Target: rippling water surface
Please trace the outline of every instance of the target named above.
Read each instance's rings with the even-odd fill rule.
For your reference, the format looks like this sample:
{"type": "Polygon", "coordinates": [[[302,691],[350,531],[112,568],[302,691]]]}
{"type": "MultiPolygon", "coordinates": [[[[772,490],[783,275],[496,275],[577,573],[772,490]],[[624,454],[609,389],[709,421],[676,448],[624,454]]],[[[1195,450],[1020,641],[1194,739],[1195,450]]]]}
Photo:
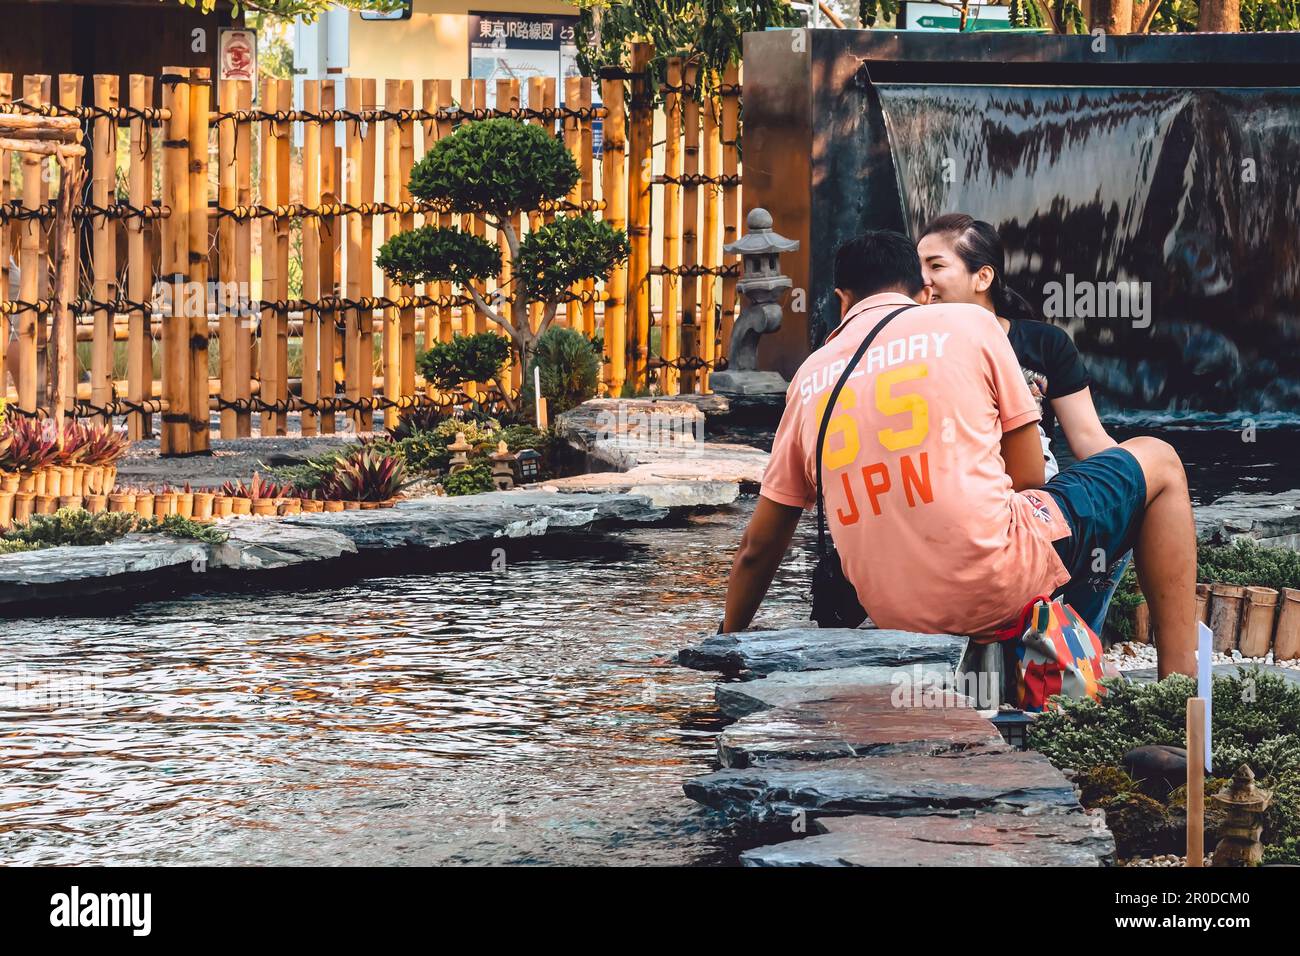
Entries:
{"type": "MultiPolygon", "coordinates": [[[[682,527],[635,529],[614,537],[556,538],[542,552],[511,546],[506,570],[492,571],[488,552],[465,554],[459,568],[385,576],[299,590],[202,594],[86,616],[0,622],[0,664],[37,674],[102,670],[102,705],[42,708],[23,698],[0,703],[0,860],[10,864],[389,863],[725,863],[735,860],[731,835],[681,794],[682,779],[710,769],[718,721],[709,675],[677,667],[670,658],[682,646],[717,628],[730,558],[753,501],[690,521],[682,527]]],[[[807,527],[759,620],[778,626],[806,620],[807,527]]]]}

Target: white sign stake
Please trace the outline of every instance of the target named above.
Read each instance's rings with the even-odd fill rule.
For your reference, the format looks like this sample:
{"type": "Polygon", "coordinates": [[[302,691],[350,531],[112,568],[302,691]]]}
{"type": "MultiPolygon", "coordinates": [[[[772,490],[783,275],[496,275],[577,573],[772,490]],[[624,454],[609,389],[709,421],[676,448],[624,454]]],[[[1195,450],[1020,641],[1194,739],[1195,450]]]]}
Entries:
{"type": "Polygon", "coordinates": [[[1197,696],[1205,700],[1204,764],[1207,773],[1211,771],[1212,729],[1212,631],[1204,622],[1198,622],[1198,689],[1197,696]]]}

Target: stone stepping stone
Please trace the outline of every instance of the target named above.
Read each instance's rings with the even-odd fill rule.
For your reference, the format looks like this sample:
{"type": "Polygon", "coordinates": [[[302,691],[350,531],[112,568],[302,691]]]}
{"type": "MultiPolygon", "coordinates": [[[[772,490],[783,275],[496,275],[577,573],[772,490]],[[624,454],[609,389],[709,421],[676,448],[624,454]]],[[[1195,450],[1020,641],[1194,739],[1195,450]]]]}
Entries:
{"type": "Polygon", "coordinates": [[[871,685],[891,683],[901,673],[920,686],[951,687],[955,683],[954,669],[943,663],[926,663],[898,667],[876,666],[851,667],[799,672],[776,672],[758,679],[715,684],[715,699],[722,713],[733,720],[771,708],[793,706],[808,701],[824,700],[871,685]]]}
{"type": "MultiPolygon", "coordinates": [[[[1219,677],[1239,677],[1249,673],[1254,668],[1280,677],[1295,684],[1300,684],[1300,668],[1290,668],[1272,664],[1241,662],[1243,663],[1221,663],[1212,665],[1212,675],[1219,677]]],[[[1125,670],[1120,672],[1128,681],[1135,683],[1154,683],[1158,678],[1157,667],[1125,670]]]]}
{"type": "Polygon", "coordinates": [[[817,761],[775,760],[751,768],[726,769],[684,782],[686,796],[732,817],[757,822],[792,818],[796,813],[816,816],[859,814],[912,815],[965,808],[987,809],[999,811],[1060,812],[1080,809],[1072,785],[1041,754],[1011,751],[947,756],[902,755],[875,757],[852,757],[817,761]]]}
{"type": "Polygon", "coordinates": [[[922,634],[904,631],[880,629],[842,629],[802,628],[713,635],[699,644],[683,649],[677,656],[678,663],[691,668],[749,676],[768,674],[779,671],[809,671],[862,666],[891,667],[915,664],[944,664],[955,669],[965,649],[968,638],[963,636],[922,634]]]}
{"type": "Polygon", "coordinates": [[[972,815],[944,816],[919,816],[896,818],[864,815],[821,819],[814,824],[823,834],[747,850],[740,855],[741,865],[757,867],[784,866],[904,866],[915,867],[1100,866],[1111,861],[1115,851],[1113,837],[1096,816],[1079,813],[1028,815],[977,812],[972,815]]]}
{"type": "Polygon", "coordinates": [[[776,760],[831,760],[845,757],[902,754],[931,755],[970,751],[1004,751],[1008,749],[996,728],[972,707],[970,699],[951,691],[932,693],[927,701],[934,706],[897,706],[896,687],[887,683],[851,689],[822,700],[806,700],[795,706],[770,709],[741,719],[718,735],[719,761],[724,768],[744,768],[776,760]]]}

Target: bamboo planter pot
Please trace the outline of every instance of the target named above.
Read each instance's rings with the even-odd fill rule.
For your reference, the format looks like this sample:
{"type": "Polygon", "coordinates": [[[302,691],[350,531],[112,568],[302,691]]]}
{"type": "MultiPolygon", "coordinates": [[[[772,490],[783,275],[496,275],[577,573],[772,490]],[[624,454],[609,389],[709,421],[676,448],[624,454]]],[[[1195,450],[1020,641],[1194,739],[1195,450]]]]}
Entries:
{"type": "Polygon", "coordinates": [[[136,495],[132,493],[114,493],[107,496],[108,500],[108,510],[111,512],[134,512],[136,503],[136,495]]]}
{"type": "Polygon", "coordinates": [[[58,508],[81,509],[83,506],[83,496],[74,494],[59,495],[58,502],[58,508]]]}
{"type": "Polygon", "coordinates": [[[228,517],[233,513],[234,499],[223,495],[214,495],[212,509],[213,517],[218,518],[228,517]]]}
{"type": "Polygon", "coordinates": [[[135,494],[135,510],[138,515],[145,518],[152,518],[154,515],[154,503],[155,495],[149,491],[135,494]]]}
{"type": "Polygon", "coordinates": [[[168,493],[156,494],[153,501],[154,511],[154,517],[159,518],[163,518],[172,515],[177,514],[177,495],[173,492],[166,492],[168,493]]]}
{"type": "Polygon", "coordinates": [[[1238,642],[1242,607],[1245,597],[1246,590],[1244,586],[1223,584],[1212,584],[1211,589],[1210,626],[1213,633],[1213,651],[1223,653],[1228,653],[1237,647],[1238,642]]]}
{"type": "Polygon", "coordinates": [[[35,493],[30,491],[20,491],[15,493],[13,508],[13,524],[27,524],[35,510],[35,493]]]}
{"type": "Polygon", "coordinates": [[[213,516],[215,495],[210,492],[194,492],[192,495],[191,516],[194,520],[203,521],[211,520],[213,516]]]}
{"type": "Polygon", "coordinates": [[[57,510],[59,498],[51,495],[36,495],[36,499],[35,513],[45,515],[52,514],[57,510]]]}
{"type": "Polygon", "coordinates": [[[251,499],[240,497],[230,499],[233,515],[247,516],[252,513],[251,507],[252,503],[251,499]]]}
{"type": "Polygon", "coordinates": [[[325,503],[324,500],[304,498],[300,500],[301,511],[304,513],[319,513],[323,512],[325,503]]]}
{"type": "Polygon", "coordinates": [[[175,497],[176,507],[175,513],[180,516],[188,519],[193,517],[194,501],[194,494],[191,492],[178,492],[175,497]]]}
{"type": "Polygon", "coordinates": [[[1300,657],[1300,589],[1284,588],[1280,598],[1281,606],[1274,641],[1274,660],[1290,660],[1300,657]]]}
{"type": "Polygon", "coordinates": [[[327,500],[322,502],[324,512],[329,513],[337,513],[345,510],[345,503],[340,500],[327,500]]]}
{"type": "Polygon", "coordinates": [[[16,472],[0,472],[0,491],[13,493],[18,491],[21,478],[20,474],[16,472]]]}
{"type": "Polygon", "coordinates": [[[90,513],[101,513],[106,511],[107,503],[107,496],[102,494],[89,494],[84,497],[84,506],[90,513]]]}
{"type": "Polygon", "coordinates": [[[0,490],[0,530],[9,528],[13,524],[15,491],[9,490],[0,490]]]}
{"type": "Polygon", "coordinates": [[[258,498],[256,499],[246,499],[251,501],[251,514],[258,516],[273,516],[277,514],[278,507],[278,503],[277,499],[269,498],[258,498]]]}

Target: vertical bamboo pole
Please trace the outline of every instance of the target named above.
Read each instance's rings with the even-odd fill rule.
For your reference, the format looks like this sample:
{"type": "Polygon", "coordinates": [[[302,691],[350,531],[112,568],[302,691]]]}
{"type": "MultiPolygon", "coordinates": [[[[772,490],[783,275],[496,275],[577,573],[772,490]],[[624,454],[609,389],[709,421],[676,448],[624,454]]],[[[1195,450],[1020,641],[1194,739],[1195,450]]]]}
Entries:
{"type": "MultiPolygon", "coordinates": [[[[43,303],[42,310],[37,313],[36,323],[38,403],[48,390],[49,374],[48,354],[42,355],[48,349],[48,310],[51,297],[49,259],[49,232],[44,221],[39,221],[37,231],[40,267],[38,271],[36,300],[43,303]]],[[[40,179],[37,205],[41,208],[48,208],[53,167],[53,160],[43,159],[40,164],[40,179]]],[[[37,87],[39,91],[37,102],[41,105],[52,104],[52,81],[49,75],[40,75],[37,87]]]]}
{"type": "MultiPolygon", "coordinates": [[[[38,407],[38,326],[44,319],[35,308],[26,308],[17,313],[18,341],[17,389],[19,398],[19,409],[34,414],[38,407]]],[[[41,296],[41,279],[45,273],[41,258],[41,221],[33,217],[22,221],[20,237],[20,284],[19,299],[25,303],[35,304],[41,296]]],[[[23,206],[29,210],[36,210],[42,203],[42,184],[46,159],[24,151],[20,156],[23,206]]],[[[35,108],[45,104],[44,91],[49,77],[30,75],[24,77],[24,101],[35,108]]]]}
{"type": "MultiPolygon", "coordinates": [[[[579,99],[574,106],[588,112],[579,122],[580,143],[579,148],[579,159],[581,174],[581,200],[585,203],[591,203],[594,199],[593,144],[592,120],[589,114],[593,104],[592,81],[588,76],[579,79],[579,99]]],[[[581,305],[581,329],[588,337],[595,336],[595,304],[594,300],[595,278],[587,278],[581,286],[586,298],[581,305]]]]}
{"type": "Polygon", "coordinates": [[[1199,697],[1192,697],[1187,700],[1186,715],[1187,763],[1186,805],[1187,809],[1186,830],[1186,866],[1193,868],[1204,867],[1204,824],[1205,730],[1206,700],[1199,697]]]}
{"type": "MultiPolygon", "coordinates": [[[[684,140],[683,174],[687,181],[683,194],[682,263],[688,267],[698,266],[699,186],[694,180],[699,173],[700,108],[695,89],[698,76],[698,66],[691,63],[686,65],[685,76],[686,91],[683,110],[684,140]]],[[[700,354],[698,299],[700,280],[696,275],[682,276],[681,355],[686,358],[697,358],[700,354]]],[[[679,375],[680,391],[688,393],[697,392],[699,379],[696,370],[688,368],[679,375]]]]}
{"type": "MultiPolygon", "coordinates": [[[[236,274],[236,220],[225,215],[218,223],[218,257],[219,281],[227,292],[218,304],[218,323],[220,366],[220,398],[227,403],[237,399],[237,378],[238,326],[243,318],[237,314],[241,309],[239,293],[231,301],[227,290],[238,289],[236,274]]],[[[232,209],[238,204],[238,188],[235,151],[237,123],[232,119],[225,119],[218,124],[218,204],[223,211],[232,209]]],[[[238,110],[238,81],[224,80],[219,83],[218,108],[223,114],[238,110]]],[[[223,439],[237,438],[237,422],[235,409],[223,408],[220,413],[220,434],[223,439]]]]}
{"type": "Polygon", "coordinates": [[[189,453],[206,453],[210,451],[209,372],[209,305],[207,291],[209,253],[209,131],[211,104],[211,70],[205,67],[195,67],[190,70],[189,105],[189,203],[187,272],[192,292],[185,296],[189,330],[188,343],[189,373],[188,377],[189,453]]]}
{"type": "MultiPolygon", "coordinates": [[[[157,227],[147,224],[141,216],[134,216],[127,221],[128,240],[127,253],[128,297],[132,304],[128,319],[127,397],[130,402],[140,404],[151,397],[153,378],[152,308],[148,306],[152,274],[150,233],[157,227]]],[[[129,204],[136,209],[143,209],[150,204],[153,193],[153,159],[152,130],[149,122],[138,114],[153,105],[154,78],[133,73],[129,80],[129,103],[136,115],[130,120],[129,204]]],[[[153,432],[152,413],[138,412],[127,416],[128,436],[132,441],[151,437],[153,432]]]]}
{"type": "MultiPolygon", "coordinates": [[[[384,396],[392,401],[401,397],[401,319],[397,306],[386,306],[383,312],[382,354],[383,358],[383,384],[384,396]]],[[[400,120],[390,119],[384,122],[383,150],[384,154],[384,198],[387,205],[394,207],[400,202],[400,120]]],[[[386,112],[396,112],[402,108],[402,87],[410,81],[386,80],[384,106],[386,112]]],[[[383,221],[384,238],[389,239],[401,230],[399,214],[394,211],[385,214],[383,221]]],[[[401,295],[401,286],[386,277],[384,281],[385,297],[395,300],[401,295]]],[[[398,412],[397,408],[386,408],[383,415],[385,427],[392,428],[397,424],[398,412]]]]}
{"type": "MultiPolygon", "coordinates": [[[[71,413],[75,408],[78,358],[76,344],[75,308],[72,303],[79,298],[80,282],[80,223],[72,226],[72,269],[63,278],[64,283],[71,281],[71,287],[62,289],[67,296],[67,321],[62,323],[62,337],[58,348],[59,388],[64,398],[62,411],[71,413]]],[[[60,74],[59,104],[64,110],[75,111],[83,104],[83,79],[80,75],[60,74]]],[[[77,174],[79,189],[85,178],[85,165],[81,158],[76,163],[60,167],[60,196],[64,198],[63,175],[73,171],[77,174]]],[[[69,208],[80,203],[82,198],[80,191],[74,191],[69,208]]]]}
{"type": "Polygon", "coordinates": [[[163,107],[171,113],[163,132],[163,202],[169,211],[162,225],[163,277],[172,287],[171,307],[163,317],[162,344],[162,397],[164,405],[161,451],[163,456],[186,454],[189,450],[189,395],[187,383],[188,363],[187,345],[189,325],[185,313],[185,288],[189,250],[190,185],[187,167],[190,159],[187,137],[190,133],[188,67],[172,67],[164,70],[163,107]]]}
{"type": "MultiPolygon", "coordinates": [[[[236,437],[249,437],[252,430],[252,412],[247,408],[253,394],[251,388],[255,342],[254,335],[255,314],[251,307],[251,275],[253,223],[249,218],[236,222],[234,237],[234,276],[239,288],[241,311],[236,327],[235,350],[235,394],[242,407],[235,417],[236,437]]],[[[252,175],[252,120],[241,120],[235,126],[235,155],[236,205],[247,208],[253,204],[252,175]]],[[[238,110],[245,113],[252,110],[254,80],[236,80],[236,105],[238,110]]]]}
{"type": "MultiPolygon", "coordinates": [[[[360,344],[361,364],[359,370],[359,394],[364,400],[373,397],[375,352],[374,347],[374,313],[372,307],[361,310],[360,320],[360,344]]],[[[378,127],[374,121],[366,123],[361,152],[360,187],[364,203],[371,204],[375,199],[376,150],[378,127]]],[[[361,258],[358,264],[361,271],[361,296],[368,299],[374,296],[374,251],[373,247],[374,219],[373,214],[366,214],[361,217],[361,258]]],[[[374,111],[377,107],[377,82],[372,79],[362,80],[362,111],[374,111]]],[[[373,413],[363,412],[357,415],[358,430],[373,431],[373,413]]]]}
{"type": "Polygon", "coordinates": [[[653,55],[653,45],[645,42],[632,43],[632,96],[629,134],[628,187],[628,232],[630,247],[628,304],[629,376],[638,392],[647,388],[650,330],[652,326],[650,284],[651,252],[650,248],[651,214],[653,115],[651,91],[650,62],[653,55]]]}
{"type": "MultiPolygon", "coordinates": [[[[401,232],[409,232],[415,228],[415,214],[410,205],[413,200],[409,187],[410,176],[415,160],[415,124],[412,118],[399,123],[398,180],[400,184],[399,199],[404,205],[404,211],[399,214],[398,223],[401,232]]],[[[416,354],[416,309],[414,305],[405,305],[399,311],[401,341],[400,382],[399,394],[404,397],[413,397],[415,392],[416,354]]],[[[415,104],[414,82],[403,80],[400,89],[402,109],[413,112],[415,104]]],[[[399,291],[403,298],[410,299],[415,293],[413,286],[402,286],[399,291]]]]}
{"type": "MultiPolygon", "coordinates": [[[[289,206],[291,198],[291,164],[292,122],[284,121],[274,125],[275,185],[274,205],[281,211],[289,206]]],[[[282,303],[289,300],[289,261],[291,238],[291,217],[285,214],[275,216],[275,248],[276,300],[282,303]]],[[[277,314],[274,339],[275,353],[275,387],[271,396],[281,409],[285,409],[288,398],[288,339],[289,317],[287,311],[277,314]]],[[[276,101],[281,112],[292,110],[293,103],[292,80],[277,80],[276,101]]],[[[281,410],[274,414],[275,435],[287,435],[287,411],[281,410]]]]}
{"type": "MultiPolygon", "coordinates": [[[[726,89],[721,96],[722,121],[720,142],[722,155],[722,175],[727,181],[721,186],[722,208],[723,245],[736,242],[739,222],[739,189],[735,181],[739,172],[739,66],[733,63],[726,68],[722,79],[726,89]]],[[[732,330],[734,324],[737,275],[725,275],[721,280],[722,297],[718,355],[728,355],[732,330]]]]}
{"type": "MultiPolygon", "coordinates": [[[[663,231],[664,237],[660,352],[664,363],[661,367],[660,386],[663,394],[676,394],[678,389],[678,373],[672,363],[680,357],[680,344],[678,326],[679,276],[674,273],[680,266],[680,237],[681,183],[667,181],[663,191],[663,231]]],[[[667,90],[664,97],[665,123],[665,175],[668,180],[680,179],[682,174],[681,140],[682,136],[682,96],[680,90],[683,78],[682,59],[675,56],[667,61],[667,90]]]]}
{"type": "MultiPolygon", "coordinates": [[[[453,336],[453,318],[454,312],[451,306],[438,306],[438,338],[442,341],[450,341],[453,336]]],[[[450,110],[454,105],[452,84],[451,80],[436,80],[435,84],[436,108],[440,110],[450,110]]],[[[438,140],[450,136],[453,131],[453,124],[449,118],[444,117],[436,120],[436,133],[438,140]]],[[[441,300],[449,302],[456,289],[448,282],[438,283],[436,294],[441,300]]],[[[449,212],[438,213],[439,226],[450,227],[454,222],[454,216],[449,212]]]]}
{"type": "MultiPolygon", "coordinates": [[[[266,305],[275,301],[278,286],[275,218],[263,216],[260,220],[261,259],[261,299],[263,303],[258,349],[259,383],[259,396],[263,402],[272,403],[278,391],[276,342],[281,317],[274,308],[266,305]]],[[[275,121],[269,118],[262,123],[260,131],[260,205],[274,207],[276,200],[276,179],[277,168],[274,131],[275,121]]],[[[261,91],[261,110],[267,114],[274,114],[280,107],[278,100],[278,81],[263,77],[261,91]]],[[[264,436],[276,434],[276,419],[271,411],[263,410],[260,415],[260,433],[264,436]]]]}
{"type": "MultiPolygon", "coordinates": [[[[0,219],[0,302],[9,303],[12,277],[10,265],[13,246],[9,219],[0,219]]],[[[0,398],[8,398],[8,346],[13,322],[9,314],[0,314],[0,398]]],[[[12,198],[12,158],[8,151],[0,150],[0,204],[8,205],[12,198]]],[[[13,76],[9,73],[0,73],[0,101],[11,102],[13,98],[13,76]]]]}
{"type": "MultiPolygon", "coordinates": [[[[346,396],[351,402],[360,399],[361,361],[361,324],[364,316],[359,308],[348,308],[345,314],[344,364],[346,383],[346,396]]],[[[362,271],[366,268],[362,252],[362,216],[358,213],[350,213],[347,222],[347,298],[354,301],[361,297],[362,271]]],[[[361,121],[349,121],[346,135],[347,139],[345,172],[347,203],[355,207],[362,202],[362,182],[360,173],[363,147],[361,121]]],[[[362,98],[362,80],[349,77],[346,81],[346,104],[349,111],[358,111],[362,98]]],[[[361,414],[355,410],[349,414],[355,431],[361,431],[361,414]]]]}
{"type": "MultiPolygon", "coordinates": [[[[520,84],[517,78],[498,80],[496,95],[497,109],[501,111],[516,111],[520,109],[520,84]]],[[[507,241],[503,232],[498,232],[497,241],[501,253],[502,269],[498,282],[498,288],[508,291],[513,273],[513,267],[507,241]]],[[[522,370],[512,351],[503,381],[509,382],[511,388],[520,389],[522,382],[522,370]]],[[[508,320],[514,323],[517,319],[517,313],[512,304],[504,302],[498,307],[508,320]]],[[[519,215],[515,215],[512,224],[516,237],[521,236],[523,218],[519,215]]]]}
{"type": "MultiPolygon", "coordinates": [[[[307,306],[303,314],[301,396],[306,406],[319,399],[321,358],[320,341],[320,313],[307,306]]],[[[320,280],[320,245],[319,218],[309,214],[302,219],[302,300],[309,302],[318,301],[321,295],[320,280]]],[[[308,210],[315,210],[321,203],[320,157],[321,123],[309,120],[304,124],[302,169],[303,179],[303,201],[308,210]]],[[[320,113],[321,85],[320,80],[305,80],[303,86],[303,105],[306,112],[316,114],[320,113]]],[[[302,436],[317,435],[317,415],[307,407],[302,410],[300,427],[302,436]]]]}
{"type": "MultiPolygon", "coordinates": [[[[319,325],[319,353],[318,392],[321,398],[333,400],[336,392],[336,373],[335,364],[338,347],[337,325],[339,312],[332,310],[321,314],[319,325]]],[[[339,224],[337,215],[326,215],[318,220],[320,228],[319,291],[320,296],[337,296],[336,253],[339,247],[339,224]]],[[[336,124],[331,121],[322,124],[320,135],[320,196],[323,203],[335,204],[339,202],[340,190],[336,157],[336,124]]],[[[323,81],[320,97],[322,113],[328,115],[334,111],[336,103],[336,84],[332,78],[323,81]]],[[[320,414],[320,431],[324,434],[334,434],[336,427],[336,413],[331,409],[320,414]]]]}
{"type": "MultiPolygon", "coordinates": [[[[580,120],[574,116],[566,116],[563,121],[564,142],[579,170],[579,178],[567,198],[572,203],[581,205],[584,182],[582,176],[582,138],[580,120]]],[[[565,77],[564,96],[564,106],[569,109],[575,109],[581,98],[582,77],[565,77]]],[[[565,303],[563,311],[564,325],[582,331],[581,303],[575,299],[565,303]]],[[[576,282],[569,291],[575,295],[580,295],[583,289],[583,282],[576,282]]]]}
{"type": "MultiPolygon", "coordinates": [[[[613,229],[622,230],[626,227],[627,192],[626,188],[625,91],[622,78],[602,80],[602,100],[606,108],[602,147],[602,193],[606,204],[605,217],[613,229]]],[[[603,311],[603,338],[607,367],[609,395],[620,397],[626,377],[626,300],[628,284],[627,266],[620,262],[612,270],[605,284],[607,295],[603,311]]]]}
{"type": "MultiPolygon", "coordinates": [[[[540,110],[545,108],[545,84],[542,76],[529,77],[527,84],[527,107],[531,110],[540,110]]],[[[531,303],[529,307],[526,319],[531,332],[535,332],[539,325],[543,314],[543,307],[541,303],[531,303]]],[[[530,212],[527,217],[529,232],[534,231],[540,228],[547,219],[541,212],[530,212]]],[[[529,121],[536,125],[545,125],[545,121],[539,118],[534,118],[529,121]]],[[[526,320],[521,315],[521,322],[526,320]]],[[[523,374],[528,374],[525,368],[523,374]]]]}
{"type": "MultiPolygon", "coordinates": [[[[424,309],[424,331],[423,344],[426,349],[439,340],[441,332],[441,307],[437,305],[426,305],[424,309]]],[[[421,110],[428,114],[435,114],[441,104],[438,93],[439,81],[431,79],[424,79],[421,85],[421,110]]],[[[439,137],[438,131],[440,124],[435,118],[426,118],[421,122],[422,134],[422,149],[425,154],[433,147],[439,137]]],[[[427,298],[435,298],[441,293],[437,284],[426,283],[423,292],[427,298]]],[[[441,219],[436,213],[424,213],[421,220],[423,225],[435,226],[441,219]]]]}
{"type": "MultiPolygon", "coordinates": [[[[117,122],[110,117],[100,116],[94,119],[92,139],[93,162],[92,203],[98,207],[107,207],[116,198],[117,122]]],[[[92,404],[103,407],[113,398],[113,331],[116,308],[100,308],[94,314],[90,384],[92,404]]],[[[93,297],[101,303],[119,299],[117,276],[117,242],[118,220],[106,218],[93,228],[93,297]]],[[[116,110],[119,104],[120,82],[117,75],[96,75],[94,79],[94,99],[96,107],[103,110],[116,110]]],[[[103,416],[104,422],[111,422],[111,416],[103,416]]]]}
{"type": "MultiPolygon", "coordinates": [[[[721,260],[719,242],[719,203],[721,190],[714,180],[719,176],[721,140],[717,119],[718,103],[715,96],[704,104],[703,130],[704,174],[710,181],[706,186],[703,216],[702,265],[706,271],[702,284],[700,327],[700,356],[711,367],[717,356],[717,303],[718,281],[716,272],[721,260]]],[[[708,392],[709,367],[701,368],[700,392],[708,392]]]]}

